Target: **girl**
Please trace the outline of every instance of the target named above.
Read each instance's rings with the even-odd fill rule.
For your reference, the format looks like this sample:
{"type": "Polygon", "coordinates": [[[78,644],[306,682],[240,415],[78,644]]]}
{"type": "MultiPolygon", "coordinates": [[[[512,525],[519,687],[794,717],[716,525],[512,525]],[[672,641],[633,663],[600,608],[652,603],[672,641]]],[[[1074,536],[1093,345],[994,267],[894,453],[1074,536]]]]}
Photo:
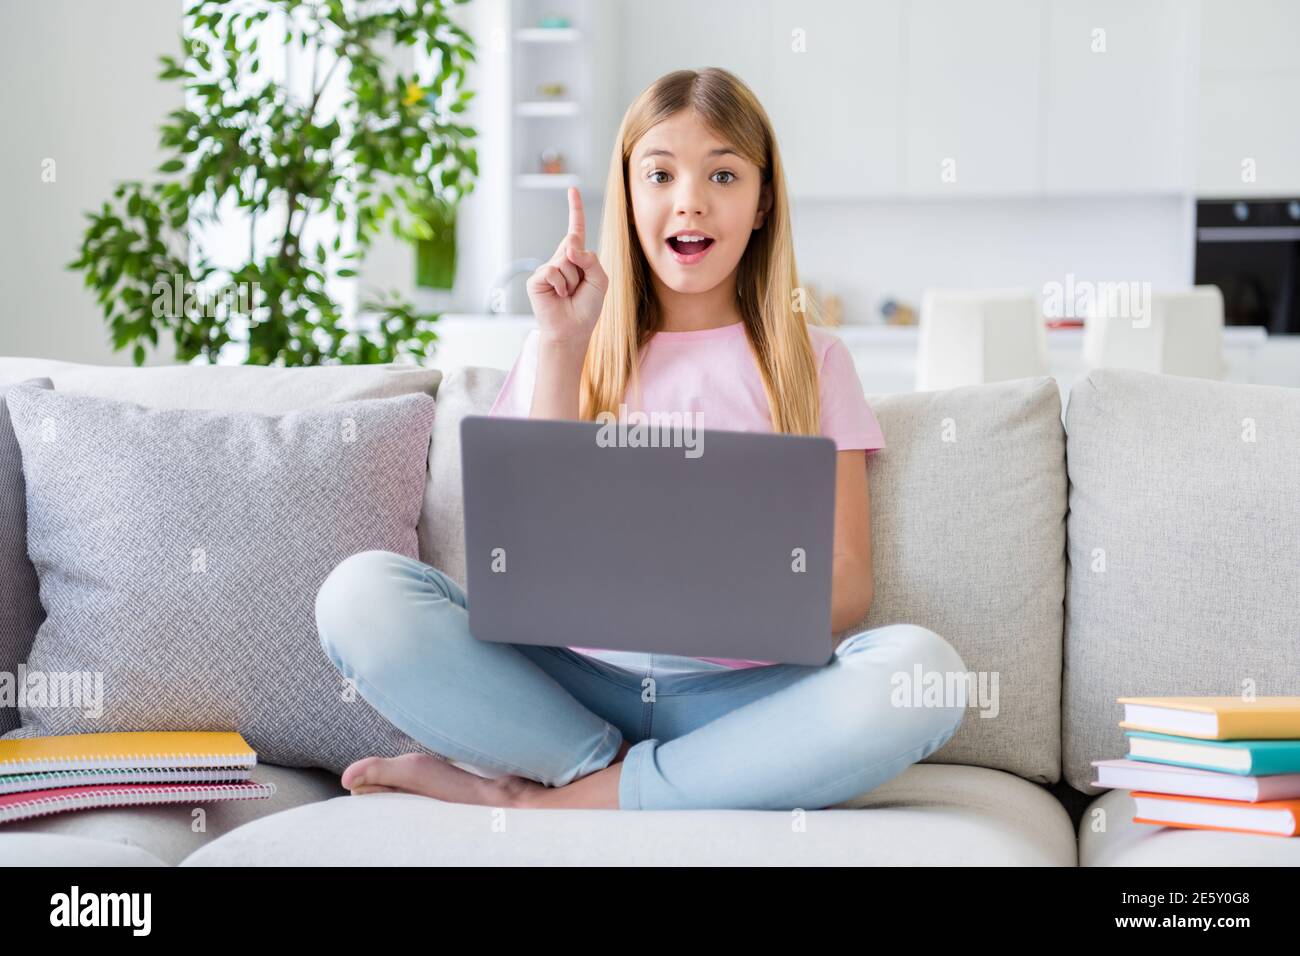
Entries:
{"type": "MultiPolygon", "coordinates": [[[[341,783],[354,794],[400,790],[455,802],[497,806],[644,809],[812,809],[832,806],[876,787],[939,748],[954,734],[964,715],[965,697],[939,706],[911,706],[911,693],[896,705],[894,675],[965,673],[962,659],[942,637],[917,625],[893,624],[842,636],[829,663],[819,667],[477,641],[468,632],[466,594],[442,572],[410,557],[370,550],[343,560],[322,585],[315,607],[322,647],[362,696],[399,728],[436,753],[364,758],[346,768],[341,783]],[[464,762],[494,776],[466,772],[450,762],[464,762]]],[[[800,302],[782,165],[769,118],[746,85],[726,70],[668,73],[637,97],[622,120],[609,170],[599,258],[586,248],[584,210],[577,189],[569,190],[569,229],[552,258],[532,275],[526,287],[537,322],[488,414],[589,420],[619,407],[695,412],[705,428],[827,435],[838,443],[831,628],[837,635],[864,620],[873,595],[866,457],[885,444],[845,345],[831,332],[806,322],[800,302]]]]}

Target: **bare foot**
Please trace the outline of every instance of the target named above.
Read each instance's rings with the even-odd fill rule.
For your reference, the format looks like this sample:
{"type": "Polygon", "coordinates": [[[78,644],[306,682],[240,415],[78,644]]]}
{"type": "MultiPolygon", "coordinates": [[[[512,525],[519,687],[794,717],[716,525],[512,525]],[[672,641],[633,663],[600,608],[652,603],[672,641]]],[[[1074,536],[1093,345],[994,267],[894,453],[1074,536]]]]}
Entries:
{"type": "Polygon", "coordinates": [[[356,795],[374,792],[406,792],[400,790],[400,788],[378,785],[356,785],[351,790],[351,794],[356,795]]]}
{"type": "Polygon", "coordinates": [[[525,777],[508,775],[496,778],[484,778],[453,766],[448,762],[426,753],[407,753],[394,758],[366,757],[352,763],[345,770],[341,779],[342,785],[354,795],[378,792],[403,792],[427,796],[450,802],[501,807],[560,806],[617,807],[618,764],[622,762],[631,745],[625,740],[609,766],[566,787],[550,788],[525,777]]]}
{"type": "Polygon", "coordinates": [[[346,767],[341,779],[341,784],[355,795],[376,792],[406,792],[435,798],[448,802],[493,806],[515,806],[519,797],[532,787],[542,787],[537,782],[520,777],[485,778],[453,766],[448,762],[426,753],[407,753],[393,758],[365,757],[346,767]]]}

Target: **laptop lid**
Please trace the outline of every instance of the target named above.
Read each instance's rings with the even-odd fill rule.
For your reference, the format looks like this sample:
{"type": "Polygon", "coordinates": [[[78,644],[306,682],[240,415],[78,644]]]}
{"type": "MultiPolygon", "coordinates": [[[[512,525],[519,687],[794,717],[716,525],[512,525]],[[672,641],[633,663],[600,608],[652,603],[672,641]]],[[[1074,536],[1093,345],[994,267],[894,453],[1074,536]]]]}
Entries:
{"type": "Polygon", "coordinates": [[[642,447],[616,438],[617,428],[595,422],[469,415],[460,421],[470,630],[478,640],[823,665],[832,655],[831,606],[836,447],[830,438],[708,429],[650,431],[659,443],[642,447]]]}

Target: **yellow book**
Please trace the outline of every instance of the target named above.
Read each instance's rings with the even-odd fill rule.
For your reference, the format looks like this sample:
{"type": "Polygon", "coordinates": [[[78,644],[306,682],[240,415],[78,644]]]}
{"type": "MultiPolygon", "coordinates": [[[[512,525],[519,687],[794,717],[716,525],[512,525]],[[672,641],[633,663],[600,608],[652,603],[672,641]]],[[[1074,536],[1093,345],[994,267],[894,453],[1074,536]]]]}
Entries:
{"type": "Polygon", "coordinates": [[[142,731],[80,734],[0,740],[0,774],[12,774],[97,768],[234,767],[250,767],[256,764],[256,753],[237,731],[142,731]]]}
{"type": "Polygon", "coordinates": [[[1121,728],[1213,740],[1300,739],[1300,697],[1290,696],[1257,697],[1252,702],[1236,697],[1120,697],[1116,701],[1125,705],[1125,719],[1118,724],[1121,728]]]}

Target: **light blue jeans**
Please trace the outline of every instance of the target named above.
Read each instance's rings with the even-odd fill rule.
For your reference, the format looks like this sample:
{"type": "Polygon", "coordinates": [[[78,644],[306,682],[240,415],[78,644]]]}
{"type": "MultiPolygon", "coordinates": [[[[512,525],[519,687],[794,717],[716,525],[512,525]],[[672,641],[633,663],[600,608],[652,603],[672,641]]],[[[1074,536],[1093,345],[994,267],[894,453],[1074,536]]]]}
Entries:
{"type": "Polygon", "coordinates": [[[454,581],[430,565],[393,552],[373,550],[347,557],[328,575],[316,597],[315,610],[322,649],[359,694],[392,724],[436,754],[494,775],[520,775],[556,788],[610,765],[625,739],[632,744],[623,761],[618,791],[619,809],[814,809],[832,806],[877,787],[935,751],[953,736],[965,715],[966,699],[963,662],[955,650],[932,630],[897,623],[856,633],[839,643],[830,662],[820,666],[782,664],[737,669],[672,655],[606,652],[599,659],[560,647],[481,642],[469,634],[466,594],[454,581]],[[958,693],[920,706],[921,693],[895,687],[914,683],[919,674],[939,672],[958,693]]]}

